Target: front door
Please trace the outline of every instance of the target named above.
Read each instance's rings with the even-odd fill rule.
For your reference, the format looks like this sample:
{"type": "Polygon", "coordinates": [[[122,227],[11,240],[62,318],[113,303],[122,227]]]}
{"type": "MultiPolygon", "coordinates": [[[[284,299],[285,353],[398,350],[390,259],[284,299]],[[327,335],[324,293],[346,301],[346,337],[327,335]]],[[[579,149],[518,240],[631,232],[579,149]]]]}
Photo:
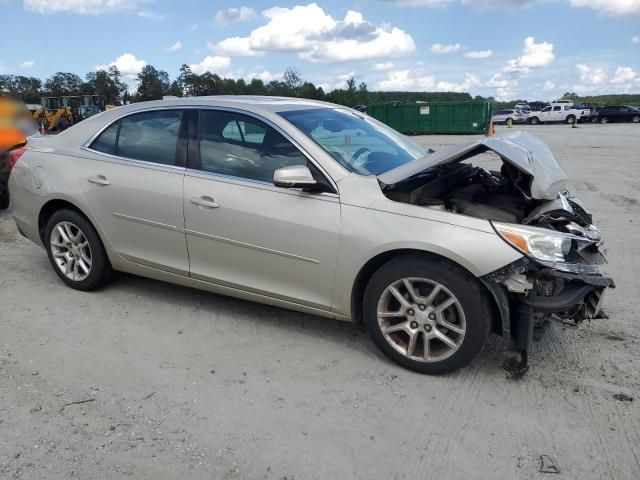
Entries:
{"type": "Polygon", "coordinates": [[[190,261],[190,273],[192,277],[330,311],[340,229],[340,205],[337,193],[315,193],[275,187],[272,183],[273,173],[279,167],[302,164],[315,168],[304,154],[277,130],[254,117],[226,111],[201,110],[196,148],[190,148],[189,167],[185,176],[184,204],[185,224],[190,261]]]}
{"type": "Polygon", "coordinates": [[[111,125],[88,147],[81,151],[82,158],[75,160],[76,171],[80,187],[102,231],[119,255],[131,261],[174,273],[188,275],[188,262],[182,205],[184,173],[184,167],[177,165],[176,154],[183,110],[163,110],[140,113],[127,116],[111,125]]]}

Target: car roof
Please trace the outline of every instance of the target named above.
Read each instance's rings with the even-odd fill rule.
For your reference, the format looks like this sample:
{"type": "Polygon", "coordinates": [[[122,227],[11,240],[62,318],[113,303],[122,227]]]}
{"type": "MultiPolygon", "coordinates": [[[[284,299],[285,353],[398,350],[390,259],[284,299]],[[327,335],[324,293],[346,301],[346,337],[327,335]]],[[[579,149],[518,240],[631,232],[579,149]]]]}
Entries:
{"type": "Polygon", "coordinates": [[[296,110],[312,109],[317,108],[347,108],[343,106],[321,101],[289,97],[238,95],[220,95],[216,96],[207,96],[197,97],[175,98],[153,101],[140,102],[117,108],[124,110],[135,110],[149,108],[157,108],[171,106],[204,106],[233,107],[258,113],[262,113],[267,112],[272,113],[296,110]]]}
{"type": "Polygon", "coordinates": [[[299,110],[329,108],[336,108],[347,109],[347,107],[326,102],[298,98],[265,96],[229,96],[222,95],[218,96],[187,97],[183,98],[168,98],[161,100],[138,102],[114,108],[92,116],[54,136],[50,136],[48,140],[51,144],[62,146],[82,145],[105,127],[120,117],[133,113],[154,109],[189,107],[219,107],[235,109],[258,115],[265,118],[272,117],[280,112],[299,110]]]}

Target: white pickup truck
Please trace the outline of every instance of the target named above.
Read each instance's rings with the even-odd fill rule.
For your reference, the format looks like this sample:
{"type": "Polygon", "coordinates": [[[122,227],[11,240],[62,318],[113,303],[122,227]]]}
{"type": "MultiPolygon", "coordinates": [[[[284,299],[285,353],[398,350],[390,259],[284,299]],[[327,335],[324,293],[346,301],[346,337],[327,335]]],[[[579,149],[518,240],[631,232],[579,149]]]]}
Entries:
{"type": "Polygon", "coordinates": [[[530,112],[527,116],[527,121],[531,124],[537,124],[555,122],[564,122],[570,124],[572,124],[583,119],[587,119],[590,113],[590,109],[577,109],[574,105],[563,103],[561,104],[552,104],[546,107],[542,111],[530,112]]]}

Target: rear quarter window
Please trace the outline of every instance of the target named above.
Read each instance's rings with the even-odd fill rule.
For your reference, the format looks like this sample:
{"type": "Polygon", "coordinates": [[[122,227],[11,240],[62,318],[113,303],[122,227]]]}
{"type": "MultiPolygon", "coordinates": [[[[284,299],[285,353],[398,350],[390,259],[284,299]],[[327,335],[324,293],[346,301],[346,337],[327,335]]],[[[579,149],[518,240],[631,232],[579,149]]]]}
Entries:
{"type": "Polygon", "coordinates": [[[132,159],[167,165],[176,165],[176,151],[183,111],[179,110],[165,110],[136,113],[125,117],[115,122],[106,129],[95,139],[90,148],[102,153],[110,154],[132,159]]]}
{"type": "Polygon", "coordinates": [[[91,145],[90,148],[99,152],[115,155],[116,153],[116,143],[118,130],[120,125],[120,121],[116,121],[101,133],[94,141],[91,145]]]}

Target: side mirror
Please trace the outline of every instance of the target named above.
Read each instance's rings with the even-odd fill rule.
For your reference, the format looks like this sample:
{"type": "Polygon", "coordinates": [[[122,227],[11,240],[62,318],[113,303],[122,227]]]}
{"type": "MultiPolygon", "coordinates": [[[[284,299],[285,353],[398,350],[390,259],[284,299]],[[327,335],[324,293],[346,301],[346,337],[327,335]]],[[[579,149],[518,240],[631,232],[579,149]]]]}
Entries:
{"type": "Polygon", "coordinates": [[[317,183],[308,167],[303,165],[292,165],[275,170],[273,177],[273,182],[275,186],[285,188],[292,188],[313,189],[317,188],[317,183]]]}

